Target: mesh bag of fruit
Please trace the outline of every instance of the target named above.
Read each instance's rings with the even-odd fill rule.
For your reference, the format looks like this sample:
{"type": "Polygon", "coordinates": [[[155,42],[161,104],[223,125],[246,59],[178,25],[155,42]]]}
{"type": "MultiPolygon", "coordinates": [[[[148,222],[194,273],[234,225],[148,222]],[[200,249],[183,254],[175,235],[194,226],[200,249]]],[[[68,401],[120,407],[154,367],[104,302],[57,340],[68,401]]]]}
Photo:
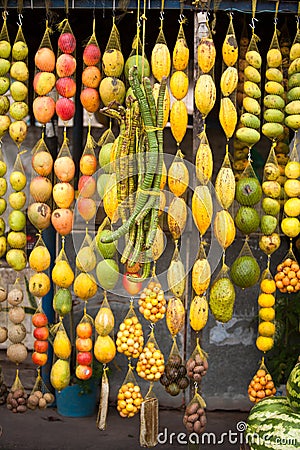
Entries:
{"type": "Polygon", "coordinates": [[[276,393],[276,389],[273,382],[272,377],[267,368],[264,361],[263,357],[260,366],[256,373],[252,379],[248,387],[248,394],[250,401],[254,403],[258,403],[262,399],[268,397],[274,396],[276,393]]]}
{"type": "Polygon", "coordinates": [[[49,404],[49,406],[54,402],[55,398],[53,394],[49,390],[43,380],[40,373],[40,369],[38,369],[36,378],[34,386],[27,400],[27,408],[32,410],[39,409],[45,409],[49,404]]]}
{"type": "Polygon", "coordinates": [[[135,64],[138,68],[138,74],[140,82],[144,77],[150,77],[150,66],[139,36],[136,35],[133,40],[130,54],[128,58],[125,63],[124,70],[125,77],[128,82],[129,71],[135,64]]]}
{"type": "Polygon", "coordinates": [[[32,318],[32,322],[34,327],[33,335],[35,339],[33,346],[34,350],[32,354],[32,360],[35,365],[39,367],[43,366],[47,363],[48,359],[48,352],[49,342],[48,340],[49,336],[48,319],[42,308],[42,301],[38,298],[38,306],[32,318]]]}
{"type": "Polygon", "coordinates": [[[207,259],[206,253],[204,248],[203,241],[199,247],[198,254],[192,269],[192,287],[196,295],[200,295],[204,294],[207,290],[209,286],[211,278],[211,270],[209,262],[207,259]]]}
{"type": "Polygon", "coordinates": [[[28,396],[19,377],[19,371],[17,368],[15,379],[10,391],[7,397],[6,403],[8,409],[15,413],[22,413],[27,411],[27,398],[28,396]]]}
{"type": "Polygon", "coordinates": [[[260,268],[257,261],[252,252],[248,243],[247,237],[237,258],[232,265],[230,271],[230,276],[233,283],[243,289],[254,286],[259,280],[261,275],[260,268]]]}
{"type": "Polygon", "coordinates": [[[268,267],[263,273],[261,278],[260,285],[260,291],[258,299],[259,311],[259,315],[258,336],[256,341],[256,345],[258,349],[264,352],[268,351],[272,348],[274,343],[275,327],[275,301],[276,285],[272,275],[268,267]]]}
{"type": "Polygon", "coordinates": [[[186,363],[186,368],[188,377],[194,382],[199,383],[202,381],[202,377],[206,375],[208,368],[208,362],[207,360],[208,356],[206,352],[201,348],[199,339],[197,336],[196,341],[196,345],[194,350],[189,358],[186,363]]]}
{"type": "Polygon", "coordinates": [[[207,185],[212,176],[213,166],[213,159],[212,152],[207,136],[206,132],[204,127],[204,130],[198,135],[199,141],[198,149],[197,150],[195,163],[196,169],[196,176],[199,181],[201,185],[207,185]]]}
{"type": "MultiPolygon", "coordinates": [[[[45,179],[46,177],[51,184],[52,180],[53,158],[47,146],[44,137],[43,133],[42,136],[36,143],[31,151],[32,159],[31,182],[36,176],[43,177],[43,182],[48,183],[45,179]]],[[[45,203],[49,203],[50,198],[43,202],[45,203]]],[[[31,196],[32,198],[32,194],[30,191],[31,196]]]]}
{"type": "Polygon", "coordinates": [[[183,419],[183,423],[185,427],[189,433],[195,433],[199,435],[205,431],[206,424],[207,422],[205,410],[206,406],[205,402],[198,392],[196,387],[194,396],[190,402],[186,407],[183,419]]]}
{"type": "Polygon", "coordinates": [[[91,316],[87,314],[86,308],[84,308],[84,313],[82,318],[78,324],[76,328],[76,367],[75,374],[78,379],[82,380],[86,380],[92,377],[93,369],[93,342],[92,338],[93,330],[93,320],[91,316]]]}
{"type": "Polygon", "coordinates": [[[153,391],[153,383],[151,383],[148,391],[141,404],[140,415],[140,447],[153,447],[157,445],[158,441],[158,420],[159,409],[158,400],[153,391]]]}
{"type": "Polygon", "coordinates": [[[137,382],[133,372],[133,368],[129,363],[128,371],[124,380],[118,392],[117,401],[117,409],[119,413],[122,418],[130,418],[137,414],[140,410],[141,404],[143,400],[140,388],[137,382]]]}
{"type": "MultiPolygon", "coordinates": [[[[10,107],[10,103],[9,99],[7,95],[5,95],[10,88],[12,95],[13,91],[10,87],[10,79],[9,74],[11,66],[11,46],[7,26],[7,12],[3,12],[3,23],[0,34],[1,46],[1,59],[2,63],[1,70],[2,81],[1,90],[2,99],[1,106],[1,122],[0,137],[1,139],[10,128],[11,120],[8,113],[10,107]]],[[[27,90],[26,92],[26,98],[27,96],[27,90]]]]}
{"type": "Polygon", "coordinates": [[[164,372],[165,366],[164,360],[164,356],[160,350],[154,335],[154,331],[152,327],[151,332],[142,352],[139,356],[136,369],[138,375],[142,378],[148,381],[153,382],[158,381],[164,372]]]}
{"type": "Polygon", "coordinates": [[[209,302],[210,308],[216,320],[221,322],[226,323],[232,318],[234,306],[235,298],[235,289],[233,284],[230,278],[229,271],[229,267],[226,265],[224,263],[217,277],[213,282],[210,289],[209,298],[209,302]]]}
{"type": "Polygon", "coordinates": [[[172,294],[181,299],[184,294],[186,286],[186,274],[184,266],[182,262],[180,253],[179,251],[177,241],[175,247],[173,254],[167,273],[167,278],[169,290],[173,293],[172,294]]]}
{"type": "Polygon", "coordinates": [[[225,210],[229,210],[233,203],[235,195],[235,179],[230,159],[230,155],[228,145],[226,145],[226,152],[223,161],[222,165],[217,175],[215,183],[215,189],[217,198],[219,203],[225,210]]]}
{"type": "Polygon", "coordinates": [[[289,250],[279,265],[277,265],[277,272],[274,277],[276,284],[278,290],[283,293],[297,293],[300,289],[300,275],[299,264],[292,249],[292,244],[291,242],[289,250]]]}
{"type": "Polygon", "coordinates": [[[154,272],[150,281],[147,286],[143,290],[140,295],[139,304],[139,312],[148,320],[153,323],[155,323],[159,320],[163,319],[166,311],[166,302],[163,289],[154,272]]]}
{"type": "MultiPolygon", "coordinates": [[[[172,74],[177,71],[183,72],[187,77],[188,75],[189,49],[186,39],[183,26],[186,22],[185,18],[181,16],[179,23],[179,29],[173,51],[172,58],[172,74]]],[[[188,79],[187,84],[188,86],[188,79]]]]}
{"type": "Polygon", "coordinates": [[[116,344],[118,352],[123,353],[129,358],[138,358],[142,352],[144,345],[144,341],[142,325],[139,321],[134,309],[133,300],[131,300],[129,309],[124,319],[119,326],[119,329],[117,335],[116,344]]]}
{"type": "Polygon", "coordinates": [[[87,229],[86,231],[82,243],[77,253],[75,262],[76,266],[76,278],[81,272],[93,274],[96,267],[97,261],[95,250],[95,244],[87,229]]]}
{"type": "Polygon", "coordinates": [[[186,389],[189,385],[189,380],[186,375],[187,371],[179,351],[177,343],[175,338],[173,338],[173,343],[167,362],[165,366],[165,370],[163,374],[160,379],[160,383],[165,387],[166,392],[173,396],[177,396],[181,391],[186,389]]]}

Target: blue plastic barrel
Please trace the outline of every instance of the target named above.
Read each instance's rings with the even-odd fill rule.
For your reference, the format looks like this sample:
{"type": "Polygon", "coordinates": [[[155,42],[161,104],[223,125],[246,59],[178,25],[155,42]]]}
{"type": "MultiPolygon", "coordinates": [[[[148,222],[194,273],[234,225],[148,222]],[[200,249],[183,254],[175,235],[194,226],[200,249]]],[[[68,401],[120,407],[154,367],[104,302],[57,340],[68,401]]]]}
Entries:
{"type": "Polygon", "coordinates": [[[90,416],[95,415],[98,396],[98,383],[91,383],[88,393],[84,392],[81,387],[77,384],[72,385],[67,387],[60,392],[56,391],[56,398],[57,412],[61,415],[67,417],[86,417],[90,416]]]}

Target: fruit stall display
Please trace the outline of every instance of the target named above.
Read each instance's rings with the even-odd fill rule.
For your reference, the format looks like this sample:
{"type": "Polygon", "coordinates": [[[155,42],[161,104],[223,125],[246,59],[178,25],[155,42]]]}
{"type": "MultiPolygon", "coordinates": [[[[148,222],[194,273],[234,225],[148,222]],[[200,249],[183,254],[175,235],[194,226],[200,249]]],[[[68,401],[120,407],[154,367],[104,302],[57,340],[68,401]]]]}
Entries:
{"type": "MultiPolygon", "coordinates": [[[[122,50],[122,39],[113,14],[112,26],[103,55],[96,37],[96,18],[93,19],[92,35],[84,46],[82,74],[78,69],[76,54],[77,40],[67,18],[59,24],[58,53],[53,52],[48,22],[39,48],[34,56],[35,70],[33,81],[33,115],[42,126],[41,135],[32,151],[28,199],[25,191],[27,180],[22,163],[22,145],[27,133],[25,118],[28,112],[28,49],[20,23],[14,43],[11,48],[5,13],[0,37],[1,75],[0,123],[3,136],[6,130],[19,149],[12,170],[8,174],[4,147],[0,153],[0,212],[6,209],[6,193],[9,181],[9,212],[7,225],[0,217],[0,254],[16,272],[16,283],[8,293],[1,283],[0,302],[8,301],[8,329],[0,327],[0,344],[8,340],[7,357],[17,365],[15,381],[7,397],[7,407],[15,413],[44,408],[53,403],[54,397],[41,378],[41,369],[48,361],[48,348],[52,344],[54,356],[50,371],[51,386],[58,392],[69,386],[72,375],[72,352],[75,356],[75,377],[82,382],[93,377],[95,360],[103,366],[97,427],[104,431],[108,420],[109,376],[116,353],[123,354],[127,368],[115,400],[118,413],[124,419],[140,414],[140,443],[144,446],[156,445],[159,402],[154,391],[160,383],[167,394],[175,397],[191,387],[193,394],[185,409],[182,421],[188,433],[203,434],[207,422],[205,396],[200,385],[209,368],[201,333],[207,324],[210,310],[214,320],[225,325],[233,318],[237,287],[246,289],[257,285],[258,325],[256,345],[263,359],[248,386],[249,400],[255,404],[248,418],[247,433],[264,433],[262,418],[279,434],[278,421],[299,440],[299,362],[291,373],[287,386],[287,398],[275,398],[276,388],[266,365],[266,353],[273,348],[276,328],[276,290],[292,295],[300,290],[300,270],[292,245],[299,232],[300,165],[297,147],[299,114],[300,30],[289,47],[279,42],[276,9],[273,36],[265,58],[259,51],[259,40],[255,33],[255,7],[253,13],[251,38],[241,38],[239,49],[232,13],[222,44],[222,67],[220,80],[216,79],[215,65],[217,54],[210,22],[205,23],[205,33],[197,37],[195,61],[197,75],[193,88],[196,108],[200,118],[194,165],[186,163],[181,149],[188,127],[187,95],[189,88],[188,63],[191,57],[184,31],[185,21],[181,8],[177,38],[171,53],[164,32],[164,13],[162,4],[159,33],[151,52],[150,65],[145,54],[147,25],[145,8],[143,20],[138,22],[130,54],[125,60],[122,50]],[[27,291],[36,299],[37,307],[32,317],[34,339],[32,361],[37,367],[36,383],[28,397],[19,378],[19,367],[26,358],[23,293],[19,280],[26,265],[26,202],[28,219],[36,229],[38,237],[28,261],[31,270],[27,291]],[[76,94],[88,116],[87,138],[78,163],[78,189],[76,193],[76,163],[67,135],[75,115],[76,94]],[[205,132],[210,113],[217,104],[220,125],[225,135],[225,156],[212,185],[215,151],[205,132]],[[191,292],[182,241],[189,217],[188,204],[191,186],[191,209],[198,250],[191,269],[191,292]],[[63,124],[63,140],[54,161],[45,142],[46,125],[56,112],[63,124]],[[261,133],[270,140],[271,145],[260,182],[252,164],[253,147],[261,140],[261,133]],[[125,317],[118,317],[111,305],[111,296],[117,294],[120,271],[128,302],[125,317]],[[277,268],[276,274],[271,273],[271,256],[280,246],[280,230],[290,241],[289,251],[277,268]],[[76,334],[73,343],[66,318],[72,311],[72,292],[82,305],[83,315],[75,326],[76,334]],[[92,115],[100,110],[110,121],[97,143],[93,136],[92,115]],[[57,258],[53,262],[42,233],[52,224],[58,238],[57,258]],[[170,235],[169,246],[172,256],[164,277],[158,271],[158,261],[164,252],[166,227],[170,235]],[[214,275],[209,252],[210,228],[219,248],[221,267],[214,275]],[[263,273],[249,246],[249,235],[254,235],[267,261],[263,273]],[[164,130],[169,120],[173,143],[172,161],[166,165],[164,151],[164,130]],[[52,302],[57,321],[51,325],[43,309],[43,298],[49,294],[52,284],[54,288],[52,302]],[[231,144],[244,155],[243,170],[235,177],[230,150],[231,144]],[[181,344],[188,316],[193,348],[189,347],[185,361],[181,344]],[[157,331],[165,322],[172,350],[166,356],[157,331]],[[242,236],[240,252],[229,268],[227,255],[240,232],[242,236]],[[72,262],[65,239],[76,234],[76,256],[72,262]],[[287,131],[289,127],[294,133],[294,146],[287,161],[287,131]],[[90,303],[97,296],[103,299],[94,318],[89,313],[90,303]],[[105,217],[95,229],[98,205],[105,217]],[[76,76],[81,78],[81,91],[76,93],[76,76]],[[143,392],[138,380],[147,381],[147,391],[143,392]],[[11,105],[6,94],[9,88],[13,99],[11,105]]],[[[0,399],[6,397],[6,388],[0,372],[0,399]]]]}

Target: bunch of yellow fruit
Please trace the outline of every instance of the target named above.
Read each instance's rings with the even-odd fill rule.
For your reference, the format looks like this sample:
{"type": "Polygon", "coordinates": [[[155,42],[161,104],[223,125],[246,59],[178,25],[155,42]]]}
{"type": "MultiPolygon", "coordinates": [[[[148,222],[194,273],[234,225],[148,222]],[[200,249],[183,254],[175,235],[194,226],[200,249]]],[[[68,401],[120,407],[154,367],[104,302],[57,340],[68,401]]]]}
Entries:
{"type": "Polygon", "coordinates": [[[274,294],[276,290],[276,285],[274,280],[266,278],[261,281],[260,288],[261,292],[258,298],[258,303],[260,307],[259,314],[260,324],[259,322],[258,333],[259,335],[256,341],[257,348],[262,351],[265,352],[269,350],[273,347],[274,342],[275,326],[274,322],[275,316],[275,311],[274,307],[275,303],[275,298],[274,294]]]}
{"type": "Polygon", "coordinates": [[[160,350],[155,346],[154,342],[148,342],[144,348],[142,353],[140,354],[136,369],[139,376],[144,379],[150,381],[158,381],[164,372],[165,368],[164,361],[164,357],[160,350]]]}
{"type": "Polygon", "coordinates": [[[120,416],[124,418],[128,417],[128,418],[132,417],[140,410],[140,406],[143,400],[142,395],[140,391],[140,387],[131,382],[122,385],[119,390],[117,398],[118,399],[117,404],[117,409],[119,412],[120,416]]]}
{"type": "Polygon", "coordinates": [[[123,322],[120,324],[119,329],[117,336],[116,343],[118,352],[123,353],[128,357],[138,358],[143,349],[144,341],[142,326],[137,317],[135,315],[129,318],[125,318],[123,322]]]}
{"type": "Polygon", "coordinates": [[[140,296],[139,303],[139,310],[141,314],[145,317],[145,319],[150,321],[155,324],[158,320],[163,319],[166,311],[166,301],[164,296],[164,292],[161,288],[161,284],[159,282],[151,281],[148,285],[142,292],[140,296]]]}

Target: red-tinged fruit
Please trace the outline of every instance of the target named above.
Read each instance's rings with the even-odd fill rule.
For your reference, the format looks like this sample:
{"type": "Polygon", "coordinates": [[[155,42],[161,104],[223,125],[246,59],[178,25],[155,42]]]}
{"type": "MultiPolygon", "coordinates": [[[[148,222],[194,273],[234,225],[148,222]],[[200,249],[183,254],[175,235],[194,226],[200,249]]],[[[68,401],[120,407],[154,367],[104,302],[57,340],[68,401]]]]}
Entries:
{"type": "Polygon", "coordinates": [[[98,88],[100,84],[101,78],[101,73],[98,67],[93,65],[85,68],[82,74],[82,82],[85,87],[92,88],[98,88]]]}
{"type": "Polygon", "coordinates": [[[86,88],[81,91],[80,98],[82,105],[89,113],[95,113],[100,107],[100,96],[98,90],[97,90],[93,88],[86,88]]]}
{"type": "Polygon", "coordinates": [[[78,199],[77,204],[78,211],[82,218],[87,222],[91,220],[95,215],[97,210],[97,207],[95,201],[93,200],[94,199],[82,197],[78,199]]]}
{"type": "Polygon", "coordinates": [[[100,48],[95,44],[90,44],[86,46],[83,53],[83,58],[84,64],[86,64],[88,66],[92,66],[98,64],[100,60],[101,54],[100,48]]]}
{"type": "Polygon", "coordinates": [[[53,72],[55,68],[55,56],[54,52],[50,49],[46,47],[43,47],[39,49],[35,55],[35,64],[37,68],[41,71],[48,72],[53,72]]]}
{"type": "Polygon", "coordinates": [[[77,363],[81,365],[91,365],[93,358],[93,356],[91,352],[78,352],[77,355],[77,363]]]}
{"type": "Polygon", "coordinates": [[[66,32],[68,33],[62,33],[59,38],[58,41],[58,46],[63,53],[65,53],[70,54],[74,52],[76,48],[76,41],[75,37],[72,33],[66,32]]]}
{"type": "Polygon", "coordinates": [[[34,350],[39,353],[46,353],[49,345],[47,340],[43,341],[44,340],[35,340],[34,343],[34,350]]]}
{"type": "Polygon", "coordinates": [[[35,365],[39,366],[43,366],[47,363],[47,359],[48,359],[47,353],[40,353],[35,351],[35,352],[32,353],[32,360],[35,365]]]}
{"type": "Polygon", "coordinates": [[[78,324],[76,328],[76,333],[79,338],[90,338],[92,335],[92,330],[93,332],[92,325],[88,322],[82,322],[78,324]]]}
{"type": "MultiPolygon", "coordinates": [[[[124,289],[126,290],[128,294],[133,296],[138,294],[141,291],[142,287],[142,282],[135,282],[128,279],[127,275],[130,275],[126,273],[126,274],[123,275],[123,281],[122,279],[124,289]]],[[[132,277],[140,278],[139,275],[135,274],[131,274],[132,277]]]]}
{"type": "Polygon", "coordinates": [[[58,179],[63,182],[69,182],[74,178],[75,172],[75,164],[72,158],[68,156],[64,156],[57,158],[54,164],[54,172],[58,179]]]}
{"type": "Polygon", "coordinates": [[[51,181],[47,178],[42,176],[36,176],[31,180],[30,185],[30,194],[36,202],[46,202],[50,199],[52,192],[52,185],[51,181]]]}
{"type": "Polygon", "coordinates": [[[74,117],[75,111],[75,104],[71,99],[65,98],[59,98],[56,103],[56,111],[57,115],[61,118],[62,121],[66,122],[70,120],[74,117]]]}
{"type": "Polygon", "coordinates": [[[92,369],[90,366],[84,365],[78,365],[75,372],[78,379],[84,380],[88,380],[92,375],[92,369]]]}
{"type": "Polygon", "coordinates": [[[61,236],[65,236],[71,233],[73,224],[73,212],[69,209],[57,209],[53,211],[51,218],[52,224],[55,229],[61,236]]]}
{"type": "Polygon", "coordinates": [[[49,335],[49,331],[47,327],[45,326],[41,327],[39,327],[34,329],[33,334],[34,338],[38,340],[46,341],[48,339],[49,335]]]}
{"type": "Polygon", "coordinates": [[[89,352],[91,351],[93,346],[93,342],[91,338],[81,338],[77,337],[76,340],[76,349],[81,352],[89,352]]]}
{"type": "Polygon", "coordinates": [[[51,92],[55,85],[55,77],[54,73],[50,72],[38,72],[35,76],[33,82],[33,86],[34,90],[39,96],[43,96],[46,95],[51,92]]]}
{"type": "Polygon", "coordinates": [[[80,177],[78,184],[79,195],[86,198],[92,197],[94,195],[96,188],[96,183],[95,179],[91,176],[84,175],[80,177]]]}
{"type": "Polygon", "coordinates": [[[48,321],[47,317],[45,313],[37,312],[39,313],[35,313],[32,317],[32,324],[37,328],[41,327],[45,327],[48,323],[48,321]]]}
{"type": "Polygon", "coordinates": [[[33,155],[32,160],[32,167],[39,175],[43,176],[47,176],[51,174],[53,166],[53,160],[52,156],[49,152],[45,151],[38,151],[33,155]]]}
{"type": "Polygon", "coordinates": [[[39,96],[34,99],[33,104],[33,112],[35,117],[37,121],[43,124],[45,124],[50,121],[53,116],[55,112],[55,102],[51,97],[47,96],[39,96]]]}
{"type": "Polygon", "coordinates": [[[35,202],[30,204],[27,211],[27,215],[30,221],[35,227],[36,229],[40,231],[45,229],[49,227],[51,222],[51,211],[50,206],[45,203],[39,202],[35,202]]]}
{"type": "Polygon", "coordinates": [[[74,96],[76,92],[76,83],[73,78],[69,77],[64,77],[62,78],[58,78],[56,82],[56,89],[59,95],[63,97],[70,98],[74,96]]]}
{"type": "Polygon", "coordinates": [[[95,173],[97,166],[97,159],[95,155],[91,154],[86,154],[82,156],[80,160],[80,170],[83,175],[92,175],[95,173]]]}
{"type": "Polygon", "coordinates": [[[71,55],[67,54],[63,53],[65,54],[60,55],[57,60],[56,63],[56,68],[57,76],[61,78],[64,77],[68,77],[73,75],[76,69],[76,59],[71,55]]]}

